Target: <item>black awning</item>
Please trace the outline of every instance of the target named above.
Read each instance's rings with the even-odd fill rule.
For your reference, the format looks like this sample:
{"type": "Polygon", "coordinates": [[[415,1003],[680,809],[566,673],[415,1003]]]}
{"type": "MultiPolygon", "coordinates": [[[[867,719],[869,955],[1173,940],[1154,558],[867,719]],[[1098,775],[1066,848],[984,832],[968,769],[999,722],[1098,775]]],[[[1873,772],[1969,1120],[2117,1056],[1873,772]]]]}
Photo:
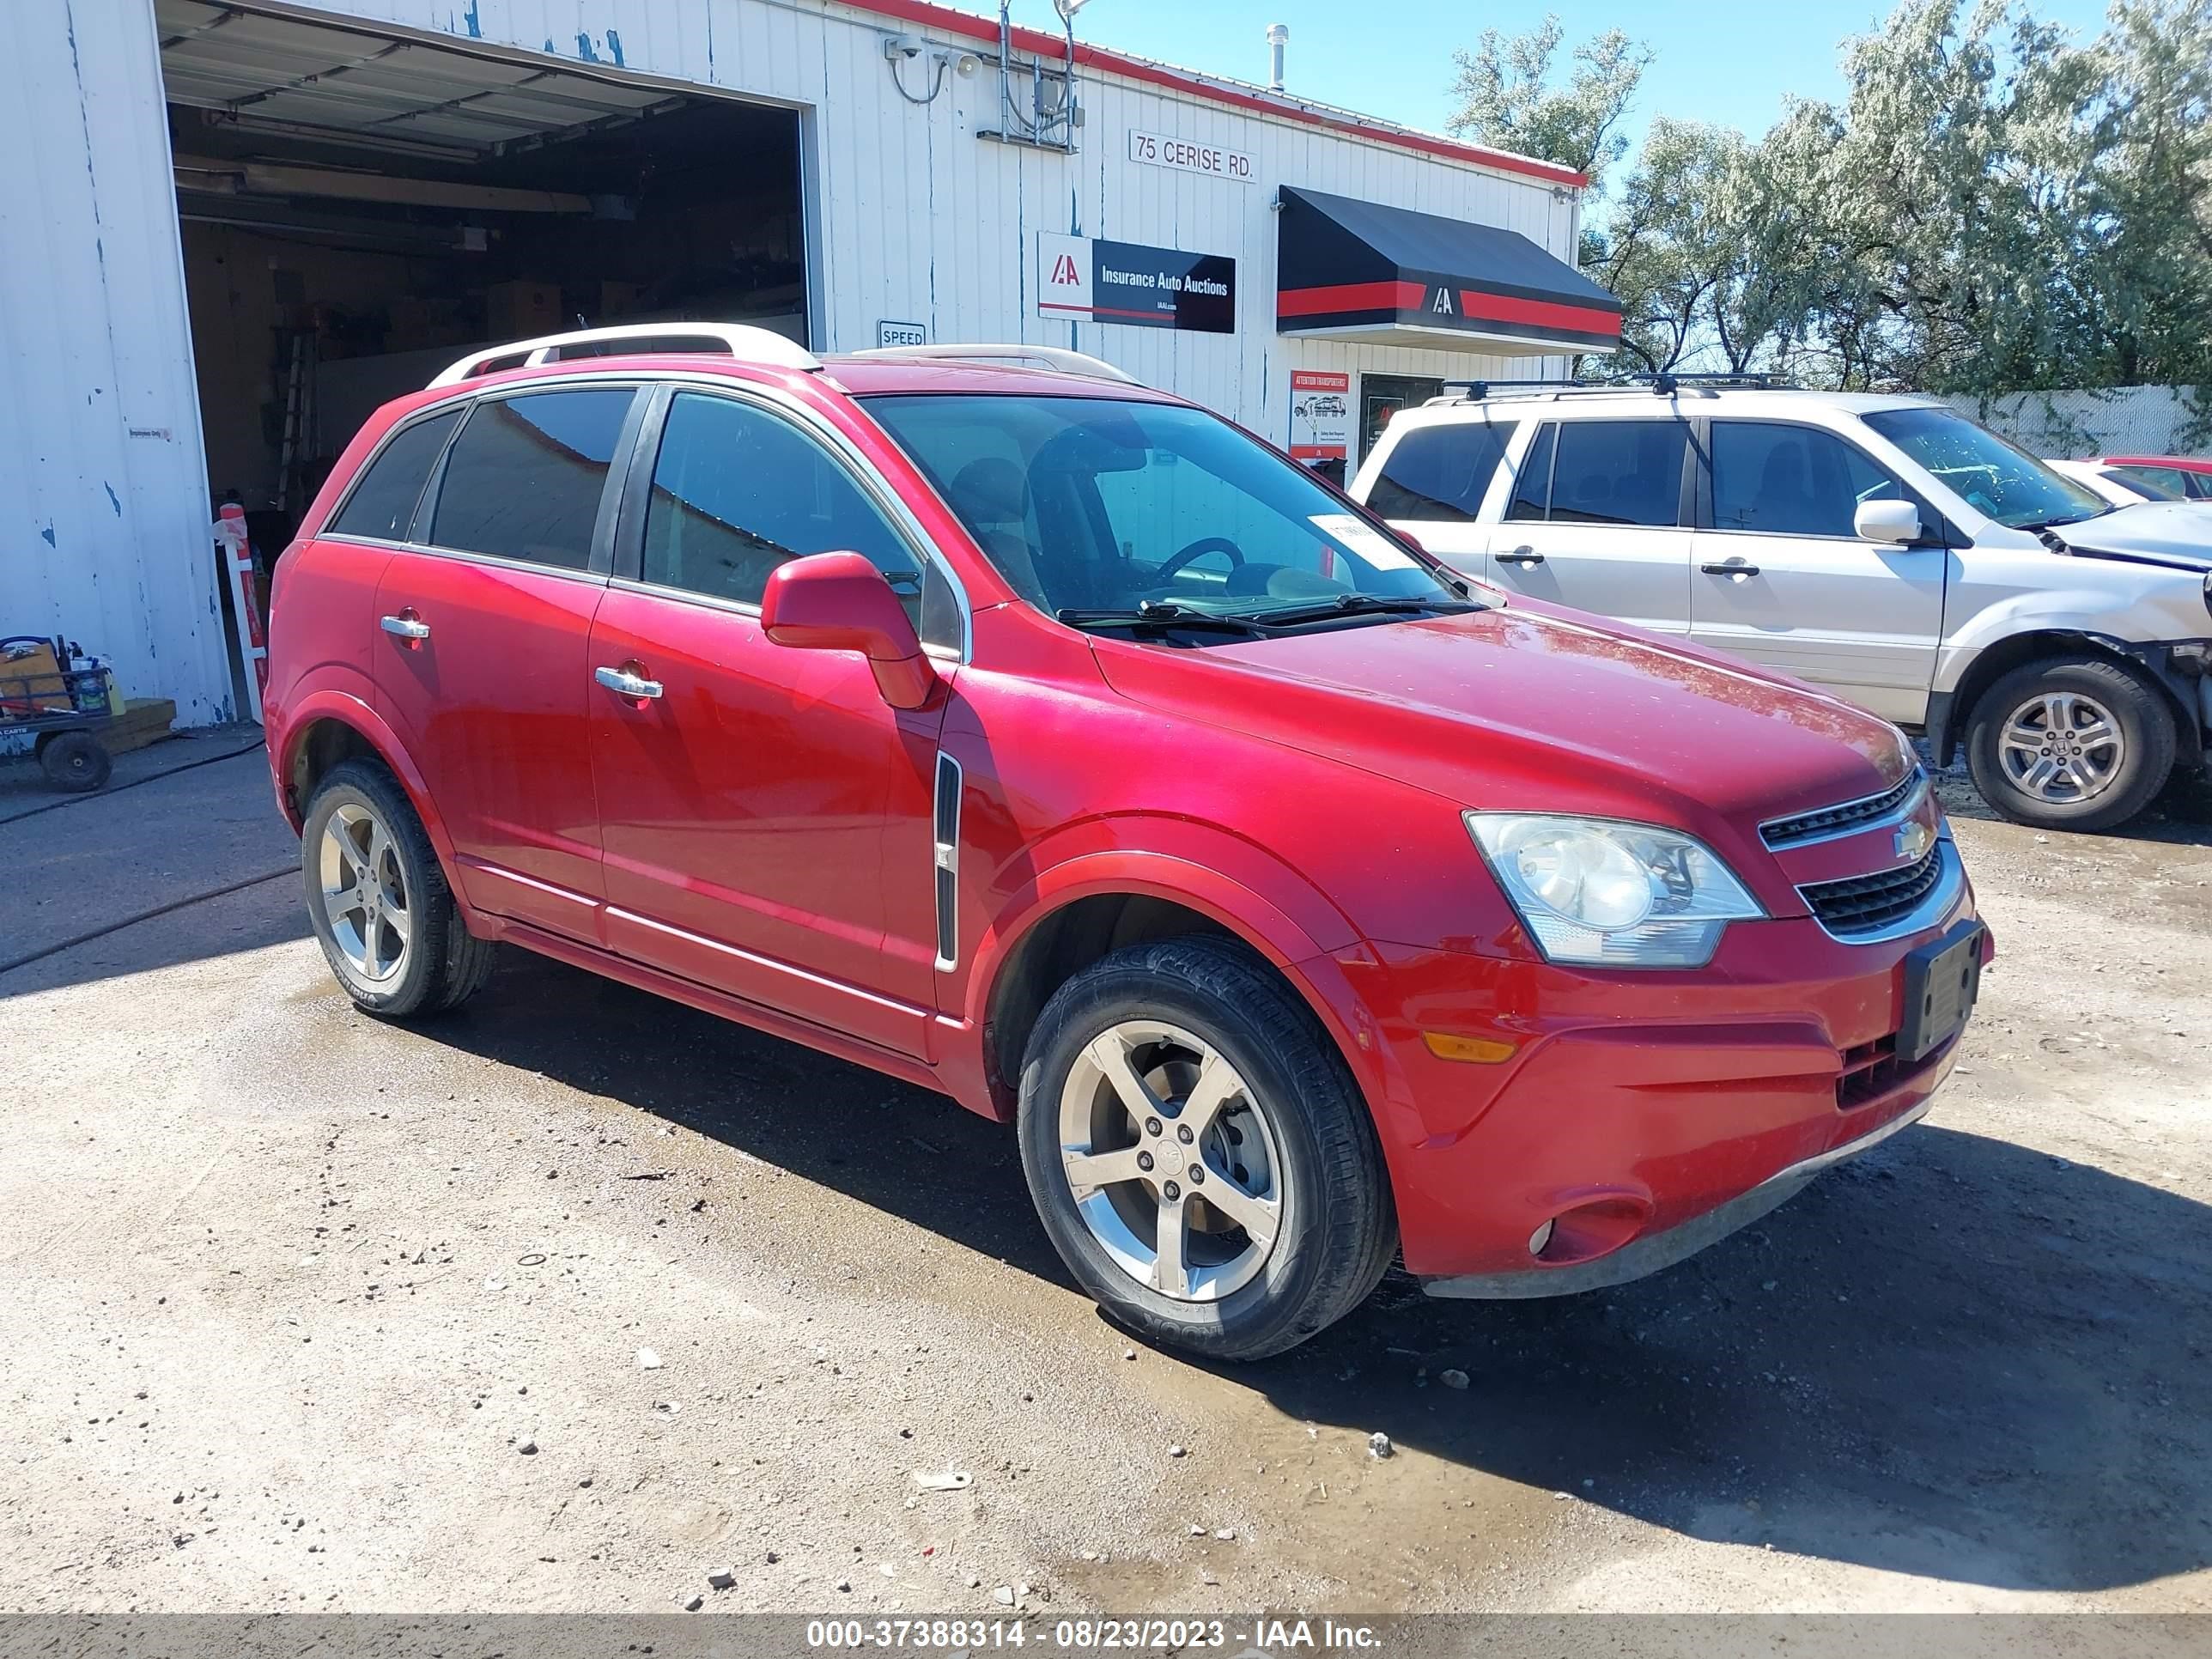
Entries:
{"type": "Polygon", "coordinates": [[[1285,334],[1325,334],[1384,344],[1462,347],[1503,356],[1612,349],[1619,342],[1621,307],[1611,294],[1516,232],[1288,186],[1282,186],[1279,231],[1278,330],[1285,334]]]}

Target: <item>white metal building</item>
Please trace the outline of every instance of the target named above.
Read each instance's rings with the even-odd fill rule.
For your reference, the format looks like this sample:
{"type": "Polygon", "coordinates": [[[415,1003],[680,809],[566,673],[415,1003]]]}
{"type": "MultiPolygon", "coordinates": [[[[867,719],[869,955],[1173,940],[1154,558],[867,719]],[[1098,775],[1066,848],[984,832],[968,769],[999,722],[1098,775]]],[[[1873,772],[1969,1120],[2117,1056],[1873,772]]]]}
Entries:
{"type": "Polygon", "coordinates": [[[1572,270],[1582,179],[1559,167],[1407,131],[1265,88],[1069,42],[1045,0],[1023,0],[1040,29],[907,0],[340,0],[314,7],[250,0],[27,0],[0,70],[0,634],[62,633],[110,660],[128,693],[174,698],[183,724],[229,718],[240,704],[209,526],[214,501],[235,491],[272,552],[364,413],[478,342],[627,319],[717,318],[769,323],[824,353],[913,340],[1071,344],[1220,410],[1320,465],[1344,460],[1389,408],[1454,379],[1539,374],[1617,333],[1617,306],[1572,270]]]}

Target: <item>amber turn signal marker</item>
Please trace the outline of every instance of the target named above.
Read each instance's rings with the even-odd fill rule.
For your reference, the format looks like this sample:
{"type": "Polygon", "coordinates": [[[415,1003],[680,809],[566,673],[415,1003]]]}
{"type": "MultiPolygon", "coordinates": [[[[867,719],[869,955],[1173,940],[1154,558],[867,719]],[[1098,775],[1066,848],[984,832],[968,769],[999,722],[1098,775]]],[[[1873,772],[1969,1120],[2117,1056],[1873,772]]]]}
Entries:
{"type": "Polygon", "coordinates": [[[1423,1036],[1425,1045],[1433,1055],[1445,1060],[1490,1064],[1498,1063],[1512,1058],[1516,1046],[1511,1042],[1425,1030],[1423,1036]]]}

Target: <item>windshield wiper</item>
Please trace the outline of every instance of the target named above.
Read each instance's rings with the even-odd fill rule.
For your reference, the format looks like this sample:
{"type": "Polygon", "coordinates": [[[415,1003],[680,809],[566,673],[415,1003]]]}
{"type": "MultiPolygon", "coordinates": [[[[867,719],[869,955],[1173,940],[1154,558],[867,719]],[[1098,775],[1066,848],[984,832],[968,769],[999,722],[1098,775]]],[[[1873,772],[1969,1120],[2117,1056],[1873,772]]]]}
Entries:
{"type": "Polygon", "coordinates": [[[1078,629],[1118,626],[1154,629],[1178,628],[1229,633],[1248,637],[1265,637],[1267,630],[1244,616],[1220,614],[1197,610],[1173,601],[1146,600],[1131,608],[1059,608],[1054,613],[1057,621],[1078,629]]]}
{"type": "Polygon", "coordinates": [[[1441,599],[1396,598],[1347,592],[1324,601],[1261,611],[1245,611],[1237,614],[1268,629],[1356,616],[1463,614],[1489,608],[1477,602],[1441,599]]]}

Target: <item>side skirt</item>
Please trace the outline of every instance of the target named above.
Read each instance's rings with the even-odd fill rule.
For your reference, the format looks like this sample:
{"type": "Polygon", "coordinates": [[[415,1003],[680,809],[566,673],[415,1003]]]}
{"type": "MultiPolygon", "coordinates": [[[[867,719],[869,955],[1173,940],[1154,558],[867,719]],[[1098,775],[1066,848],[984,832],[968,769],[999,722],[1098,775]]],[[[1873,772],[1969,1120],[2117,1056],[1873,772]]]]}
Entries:
{"type": "Polygon", "coordinates": [[[934,1092],[950,1093],[932,1066],[922,1061],[680,977],[524,923],[484,915],[480,918],[486,935],[830,1055],[884,1073],[934,1092]]]}

